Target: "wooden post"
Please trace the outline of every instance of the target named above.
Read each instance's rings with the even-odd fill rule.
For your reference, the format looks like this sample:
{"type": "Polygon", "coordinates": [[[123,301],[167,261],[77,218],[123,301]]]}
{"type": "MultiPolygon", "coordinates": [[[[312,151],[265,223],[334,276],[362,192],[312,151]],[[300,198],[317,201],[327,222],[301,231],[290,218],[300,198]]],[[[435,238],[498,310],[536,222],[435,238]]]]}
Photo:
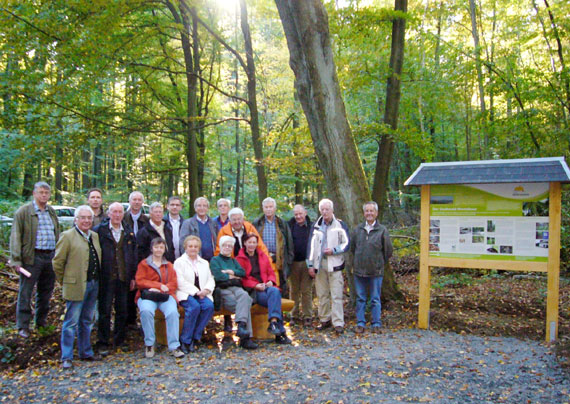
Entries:
{"type": "Polygon", "coordinates": [[[556,340],[558,335],[559,292],[560,253],[561,208],[561,185],[558,181],[550,183],[549,206],[549,233],[548,266],[546,321],[546,342],[552,342],[556,340]]]}
{"type": "Polygon", "coordinates": [[[421,185],[421,198],[420,251],[420,268],[419,291],[419,300],[418,327],[422,329],[429,328],[430,295],[430,286],[429,247],[430,207],[430,185],[421,185]]]}

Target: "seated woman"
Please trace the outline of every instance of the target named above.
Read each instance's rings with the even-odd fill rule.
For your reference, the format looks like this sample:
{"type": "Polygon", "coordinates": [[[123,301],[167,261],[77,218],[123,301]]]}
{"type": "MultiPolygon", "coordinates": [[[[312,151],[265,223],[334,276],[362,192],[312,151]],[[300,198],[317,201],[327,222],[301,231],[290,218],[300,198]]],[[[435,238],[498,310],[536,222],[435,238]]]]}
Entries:
{"type": "Polygon", "coordinates": [[[281,291],[275,286],[276,280],[274,272],[269,258],[258,246],[258,235],[250,233],[244,237],[244,247],[240,250],[236,259],[241,266],[245,271],[245,276],[242,280],[242,284],[246,289],[251,290],[254,296],[254,302],[268,308],[268,320],[269,322],[268,331],[276,336],[274,341],[279,344],[290,344],[291,340],[287,336],[283,323],[281,305],[281,291]]]}
{"type": "Polygon", "coordinates": [[[224,308],[235,313],[235,319],[238,325],[238,329],[237,334],[240,339],[240,347],[247,349],[255,349],[258,347],[256,343],[252,341],[251,308],[252,300],[248,293],[242,288],[241,279],[245,274],[244,270],[232,256],[233,249],[235,242],[235,238],[230,236],[222,236],[219,241],[220,255],[213,257],[210,263],[210,268],[216,283],[216,288],[220,288],[221,303],[224,308]]]}
{"type": "Polygon", "coordinates": [[[138,290],[135,299],[140,311],[141,323],[144,335],[145,351],[145,357],[150,358],[154,357],[155,330],[154,325],[154,316],[157,308],[163,312],[166,324],[168,347],[172,355],[176,358],[181,358],[185,354],[180,350],[179,335],[179,316],[175,295],[177,288],[177,277],[172,265],[164,256],[166,249],[166,241],[158,236],[152,240],[150,244],[151,255],[139,263],[135,278],[138,290]]]}
{"type": "Polygon", "coordinates": [[[181,349],[185,354],[195,351],[205,327],[212,317],[214,312],[213,297],[212,293],[216,284],[210,271],[209,262],[198,256],[201,249],[201,241],[199,237],[191,235],[185,238],[183,245],[185,252],[174,263],[174,268],[176,272],[178,286],[176,292],[177,299],[185,311],[184,323],[180,337],[181,349]]]}

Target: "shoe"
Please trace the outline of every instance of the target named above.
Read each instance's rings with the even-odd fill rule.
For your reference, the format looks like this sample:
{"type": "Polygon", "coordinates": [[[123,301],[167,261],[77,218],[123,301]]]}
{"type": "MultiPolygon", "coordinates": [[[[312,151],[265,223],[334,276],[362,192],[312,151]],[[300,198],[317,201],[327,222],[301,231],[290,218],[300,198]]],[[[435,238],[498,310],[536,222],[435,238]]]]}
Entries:
{"type": "Polygon", "coordinates": [[[283,334],[275,336],[275,343],[284,345],[289,344],[293,343],[292,342],[284,332],[283,334]]]}
{"type": "Polygon", "coordinates": [[[232,333],[233,331],[233,324],[231,316],[227,315],[225,316],[224,317],[224,332],[228,333],[232,333]]]}
{"type": "Polygon", "coordinates": [[[171,355],[175,357],[177,359],[183,358],[185,356],[184,352],[182,352],[179,348],[173,349],[175,350],[170,351],[171,355]]]}
{"type": "Polygon", "coordinates": [[[354,331],[356,332],[354,333],[360,334],[364,333],[364,329],[365,330],[363,326],[357,326],[354,331]]]}
{"type": "Polygon", "coordinates": [[[328,328],[332,327],[332,323],[330,320],[325,322],[320,322],[320,324],[316,326],[316,329],[320,331],[322,331],[328,328]]]}
{"type": "Polygon", "coordinates": [[[109,345],[107,344],[98,342],[95,346],[95,350],[99,353],[98,354],[104,357],[109,355],[109,350],[110,352],[109,345]]]}
{"type": "Polygon", "coordinates": [[[340,335],[344,333],[344,328],[341,326],[337,326],[335,327],[334,328],[335,332],[340,335]]]}
{"type": "Polygon", "coordinates": [[[249,336],[249,331],[247,330],[247,326],[245,322],[238,322],[238,326],[237,335],[240,339],[244,338],[248,338],[250,335],[249,336]]]}
{"type": "Polygon", "coordinates": [[[304,326],[307,327],[311,327],[312,325],[312,319],[310,318],[305,318],[304,321],[304,326]]]}
{"type": "Polygon", "coordinates": [[[97,361],[101,361],[102,359],[101,355],[95,354],[94,355],[86,357],[83,357],[79,359],[82,361],[93,362],[97,361]]]}
{"type": "Polygon", "coordinates": [[[194,339],[192,345],[194,349],[194,351],[197,351],[201,344],[201,341],[199,340],[194,339]]]}
{"type": "Polygon", "coordinates": [[[64,369],[69,369],[73,368],[73,364],[71,360],[64,360],[62,363],[61,367],[64,369]]]}
{"type": "Polygon", "coordinates": [[[189,354],[190,353],[189,346],[188,344],[181,342],[180,346],[180,350],[185,354],[189,354]]]}
{"type": "Polygon", "coordinates": [[[155,346],[146,346],[145,351],[145,357],[148,358],[153,358],[155,354],[154,347],[155,346]]]}
{"type": "Polygon", "coordinates": [[[21,338],[25,339],[29,338],[30,334],[30,331],[28,329],[22,328],[18,330],[18,334],[21,338]]]}
{"type": "Polygon", "coordinates": [[[258,344],[251,340],[252,339],[248,337],[246,338],[240,339],[240,347],[249,350],[254,350],[258,348],[258,344]]]}
{"type": "Polygon", "coordinates": [[[278,323],[277,321],[271,321],[267,329],[271,334],[276,335],[276,336],[281,334],[278,323]]]}
{"type": "Polygon", "coordinates": [[[376,334],[382,334],[382,330],[381,327],[372,327],[372,332],[376,334]]]}

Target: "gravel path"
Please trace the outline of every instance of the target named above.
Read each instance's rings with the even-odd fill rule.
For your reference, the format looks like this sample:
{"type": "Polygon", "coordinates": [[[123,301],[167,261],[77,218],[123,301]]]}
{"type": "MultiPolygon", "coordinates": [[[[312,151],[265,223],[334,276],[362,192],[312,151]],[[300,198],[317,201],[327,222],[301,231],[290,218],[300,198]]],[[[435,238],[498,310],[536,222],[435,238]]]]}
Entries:
{"type": "Polygon", "coordinates": [[[342,336],[295,330],[293,346],[278,346],[272,343],[263,343],[260,349],[248,352],[234,346],[202,348],[195,354],[178,362],[162,349],[153,360],[143,358],[142,351],[115,354],[98,363],[75,362],[75,367],[70,373],[60,370],[58,362],[48,367],[2,376],[0,380],[0,402],[149,403],[178,403],[197,402],[220,403],[254,402],[265,403],[331,402],[336,403],[370,402],[495,403],[570,403],[570,380],[548,348],[537,342],[506,338],[490,338],[414,330],[386,331],[381,335],[367,334],[357,337],[349,330],[342,336]]]}

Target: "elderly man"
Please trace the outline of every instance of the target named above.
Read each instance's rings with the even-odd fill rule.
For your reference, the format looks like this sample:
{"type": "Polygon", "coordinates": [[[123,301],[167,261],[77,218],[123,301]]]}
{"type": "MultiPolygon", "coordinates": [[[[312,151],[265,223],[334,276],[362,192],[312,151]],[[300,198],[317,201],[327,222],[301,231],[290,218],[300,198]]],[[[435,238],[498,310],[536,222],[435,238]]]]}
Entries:
{"type": "Polygon", "coordinates": [[[209,206],[209,201],[203,197],[199,197],[194,202],[194,207],[196,214],[191,218],[185,220],[180,231],[180,250],[184,252],[183,243],[187,236],[192,235],[199,237],[202,245],[201,247],[200,256],[209,262],[214,255],[216,249],[218,229],[214,220],[208,216],[209,206]]]}
{"type": "Polygon", "coordinates": [[[90,336],[93,323],[98,291],[98,281],[100,269],[101,253],[98,234],[90,230],[94,215],[90,207],[86,205],[81,205],[75,211],[75,226],[63,233],[57,244],[53,262],[53,267],[58,281],[62,286],[62,292],[63,298],[66,302],[66,310],[61,333],[62,368],[67,369],[72,367],[74,339],[77,329],[79,359],[87,361],[92,361],[101,359],[93,353],[90,341],[90,336]]]}
{"type": "Polygon", "coordinates": [[[220,198],[217,202],[217,207],[219,215],[214,219],[217,225],[218,231],[229,222],[228,213],[231,207],[231,200],[224,198],[220,198]]]}
{"type": "Polygon", "coordinates": [[[50,300],[52,295],[55,279],[52,264],[52,260],[56,244],[59,237],[59,224],[55,210],[48,204],[51,194],[51,187],[46,182],[38,182],[34,185],[32,201],[19,208],[15,214],[11,230],[10,245],[10,264],[20,273],[19,288],[16,313],[16,321],[19,335],[23,338],[28,338],[30,334],[29,328],[32,313],[31,302],[32,295],[35,285],[37,284],[35,311],[35,323],[37,328],[46,326],[50,300]]]}
{"type": "Polygon", "coordinates": [[[94,213],[94,218],[92,226],[93,228],[100,224],[107,216],[104,211],[103,206],[102,190],[98,188],[91,188],[87,193],[87,203],[94,213]]]}
{"type": "Polygon", "coordinates": [[[276,201],[272,198],[267,198],[263,200],[262,205],[264,214],[254,221],[252,223],[259,233],[269,252],[272,264],[278,275],[279,283],[284,295],[288,295],[286,280],[290,272],[290,267],[293,261],[293,243],[290,229],[284,221],[276,215],[276,201]]]}
{"type": "Polygon", "coordinates": [[[318,330],[324,330],[332,325],[338,335],[344,332],[343,294],[344,282],[342,271],[345,265],[344,255],[350,248],[348,228],[345,223],[335,217],[333,203],[330,199],[324,199],[319,202],[319,209],[321,216],[313,225],[310,232],[308,249],[309,253],[307,264],[310,275],[316,279],[316,291],[318,299],[318,312],[320,323],[317,327],[318,330]]]}
{"type": "Polygon", "coordinates": [[[380,299],[384,268],[392,254],[393,249],[388,231],[385,227],[377,222],[378,206],[376,202],[370,201],[363,205],[365,221],[356,227],[351,235],[350,248],[354,255],[354,263],[353,267],[355,288],[357,297],[356,308],[357,326],[354,332],[359,333],[364,332],[366,326],[365,313],[367,298],[367,290],[369,290],[371,305],[371,318],[372,332],[381,333],[381,303],[380,299]]]}
{"type": "Polygon", "coordinates": [[[172,233],[173,243],[175,250],[175,259],[185,252],[181,247],[183,240],[180,236],[181,228],[184,220],[180,212],[182,210],[183,204],[181,198],[177,196],[172,196],[168,199],[167,208],[168,212],[164,215],[164,219],[169,222],[172,229],[172,233]]]}
{"type": "Polygon", "coordinates": [[[312,224],[306,210],[303,205],[294,205],[293,212],[294,216],[288,223],[292,236],[293,243],[294,257],[289,278],[291,298],[295,303],[291,313],[290,325],[295,325],[295,318],[302,318],[306,327],[312,325],[313,307],[313,295],[312,291],[313,285],[313,279],[309,274],[306,263],[307,253],[307,247],[309,239],[309,235],[312,224]]]}
{"type": "Polygon", "coordinates": [[[231,209],[228,215],[229,219],[229,223],[223,227],[218,234],[217,240],[218,246],[215,251],[215,255],[219,255],[219,241],[222,236],[227,235],[235,238],[236,242],[233,250],[232,257],[237,256],[239,251],[243,246],[243,238],[248,234],[252,233],[258,236],[259,246],[265,254],[269,255],[267,248],[260,236],[258,232],[252,224],[244,220],[244,213],[242,209],[236,207],[231,209]]]}
{"type": "Polygon", "coordinates": [[[163,218],[164,210],[163,205],[159,202],[155,202],[150,205],[150,221],[136,234],[137,242],[137,258],[138,262],[146,258],[151,255],[151,250],[150,245],[152,240],[157,237],[160,237],[166,241],[167,250],[164,255],[165,259],[172,263],[175,261],[175,252],[172,235],[172,226],[163,218]]]}
{"type": "Polygon", "coordinates": [[[113,339],[113,344],[118,347],[124,344],[126,335],[126,326],[129,288],[134,279],[137,267],[136,237],[128,224],[123,222],[124,214],[124,209],[121,203],[115,202],[108,207],[108,218],[93,229],[98,234],[102,253],[101,269],[99,279],[99,297],[98,312],[99,312],[97,349],[100,354],[105,355],[109,352],[111,333],[111,314],[114,305],[115,313],[113,339]]]}
{"type": "MultiPolygon", "coordinates": [[[[129,208],[125,214],[124,220],[133,230],[136,235],[140,229],[142,229],[147,222],[148,224],[149,218],[142,212],[142,208],[144,203],[144,197],[142,193],[138,191],[133,191],[129,196],[129,208]]],[[[133,300],[134,302],[134,295],[133,300]]]]}

